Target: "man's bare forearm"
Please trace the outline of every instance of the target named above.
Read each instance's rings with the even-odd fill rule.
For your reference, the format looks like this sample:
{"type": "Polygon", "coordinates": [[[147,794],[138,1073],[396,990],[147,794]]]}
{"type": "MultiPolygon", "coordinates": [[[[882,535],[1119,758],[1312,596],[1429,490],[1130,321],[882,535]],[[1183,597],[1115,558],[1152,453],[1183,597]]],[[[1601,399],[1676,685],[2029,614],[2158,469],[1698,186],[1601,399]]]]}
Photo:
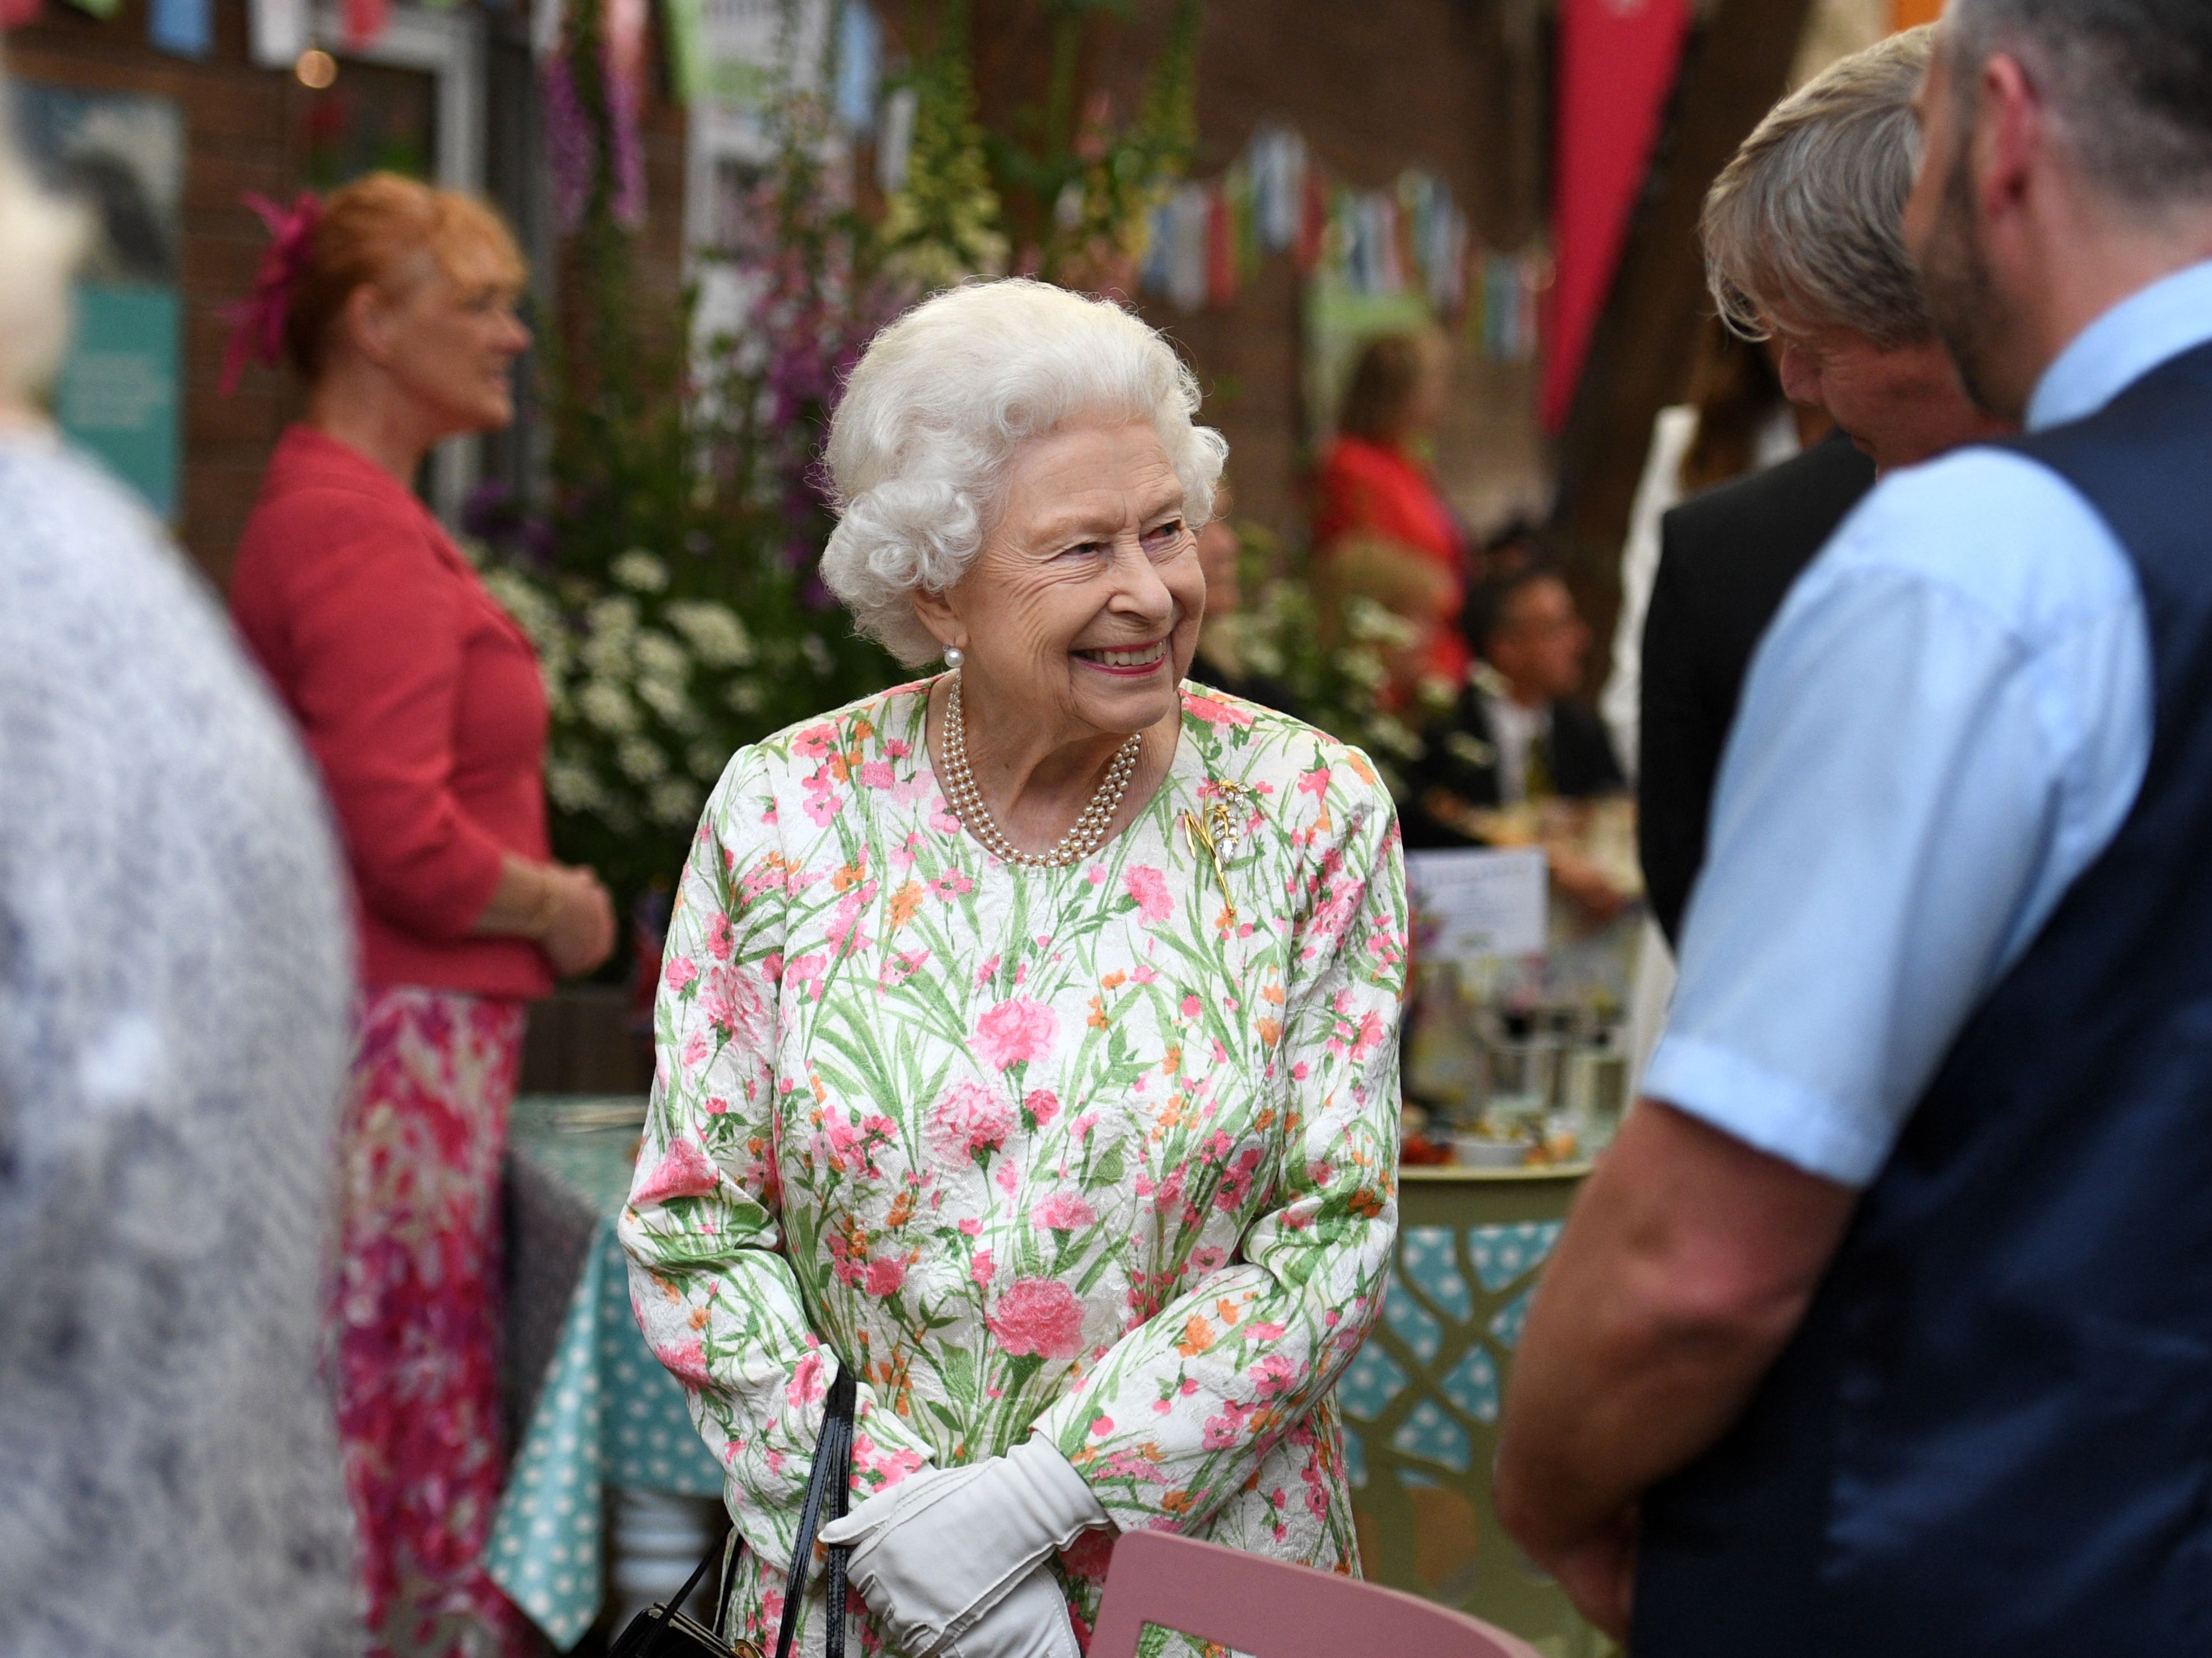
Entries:
{"type": "Polygon", "coordinates": [[[1645,1489],[1695,1457],[1722,1436],[1796,1327],[1856,1203],[1856,1193],[1779,1163],[1662,1104],[1640,1102],[1579,1198],[1546,1273],[1517,1351],[1507,1400],[1495,1495],[1501,1521],[1541,1564],[1622,1524],[1645,1489]]]}

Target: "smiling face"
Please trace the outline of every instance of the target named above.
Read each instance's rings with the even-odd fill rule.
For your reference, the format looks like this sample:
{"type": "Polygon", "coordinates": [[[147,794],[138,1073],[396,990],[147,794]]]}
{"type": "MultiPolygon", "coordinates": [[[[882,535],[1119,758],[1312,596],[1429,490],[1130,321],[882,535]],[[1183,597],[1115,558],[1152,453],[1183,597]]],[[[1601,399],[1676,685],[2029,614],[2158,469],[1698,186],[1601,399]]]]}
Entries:
{"type": "Polygon", "coordinates": [[[947,592],[916,595],[917,612],[939,641],[964,651],[963,701],[997,725],[1036,724],[1041,741],[1052,744],[1139,732],[1173,715],[1205,609],[1206,581],[1194,535],[1185,520],[1183,489],[1155,431],[1147,422],[1078,422],[1027,442],[1017,452],[1006,475],[998,519],[969,569],[947,592]]]}
{"type": "Polygon", "coordinates": [[[421,270],[392,293],[366,292],[356,323],[366,346],[430,428],[445,435],[503,428],[513,419],[512,367],[532,337],[514,313],[519,287],[503,262],[489,256],[456,258],[448,264],[424,258],[421,270]]]}

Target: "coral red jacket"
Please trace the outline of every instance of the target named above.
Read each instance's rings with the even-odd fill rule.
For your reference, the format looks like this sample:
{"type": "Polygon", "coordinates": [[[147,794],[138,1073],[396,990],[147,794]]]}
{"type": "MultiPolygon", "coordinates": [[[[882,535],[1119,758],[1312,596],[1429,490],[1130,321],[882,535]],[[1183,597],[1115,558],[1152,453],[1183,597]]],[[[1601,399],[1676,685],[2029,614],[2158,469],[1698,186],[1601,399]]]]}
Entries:
{"type": "Polygon", "coordinates": [[[1334,543],[1349,533],[1365,532],[1400,543],[1441,567],[1451,579],[1447,598],[1437,612],[1424,670],[1458,686],[1470,664],[1470,654],[1460,630],[1460,612],[1465,599],[1466,550],[1461,528],[1426,470],[1396,449],[1361,438],[1340,436],[1328,447],[1316,472],[1314,546],[1324,558],[1334,543]]]}
{"type": "Polygon", "coordinates": [[[549,716],[532,646],[484,588],[428,509],[394,478],[360,453],[313,428],[296,424],[278,442],[233,568],[230,606],[246,641],[301,726],[329,790],[353,876],[365,987],[420,986],[507,998],[544,995],[553,977],[539,949],[523,939],[471,937],[467,929],[493,896],[506,851],[541,860],[550,854],[541,771],[549,716]]]}

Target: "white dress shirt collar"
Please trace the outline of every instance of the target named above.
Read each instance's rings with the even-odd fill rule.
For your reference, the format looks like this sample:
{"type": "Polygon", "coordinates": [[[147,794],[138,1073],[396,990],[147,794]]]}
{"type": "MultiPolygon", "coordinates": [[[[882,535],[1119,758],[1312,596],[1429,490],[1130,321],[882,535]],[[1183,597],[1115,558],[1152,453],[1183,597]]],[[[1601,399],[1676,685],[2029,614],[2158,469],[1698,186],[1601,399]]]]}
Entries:
{"type": "Polygon", "coordinates": [[[2078,335],[2044,374],[2028,405],[2026,425],[2032,431],[2072,422],[2096,412],[2131,384],[2166,361],[2212,339],[2212,260],[2185,268],[2146,287],[2110,308],[2078,335]]]}

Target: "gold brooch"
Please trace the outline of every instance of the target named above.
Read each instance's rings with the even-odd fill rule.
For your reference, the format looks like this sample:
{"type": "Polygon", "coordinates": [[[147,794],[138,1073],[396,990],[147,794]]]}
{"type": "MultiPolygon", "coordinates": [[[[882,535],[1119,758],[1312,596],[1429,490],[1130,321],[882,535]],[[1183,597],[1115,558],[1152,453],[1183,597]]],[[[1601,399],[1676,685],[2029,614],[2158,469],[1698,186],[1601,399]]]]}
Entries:
{"type": "Polygon", "coordinates": [[[1229,926],[1237,926],[1237,914],[1226,878],[1223,858],[1224,851],[1232,853],[1244,829],[1237,805],[1249,793],[1242,785],[1218,780],[1213,784],[1214,797],[1206,804],[1202,812],[1183,811],[1180,819],[1187,851],[1194,856],[1202,848],[1212,865],[1223,896],[1229,926]]]}

